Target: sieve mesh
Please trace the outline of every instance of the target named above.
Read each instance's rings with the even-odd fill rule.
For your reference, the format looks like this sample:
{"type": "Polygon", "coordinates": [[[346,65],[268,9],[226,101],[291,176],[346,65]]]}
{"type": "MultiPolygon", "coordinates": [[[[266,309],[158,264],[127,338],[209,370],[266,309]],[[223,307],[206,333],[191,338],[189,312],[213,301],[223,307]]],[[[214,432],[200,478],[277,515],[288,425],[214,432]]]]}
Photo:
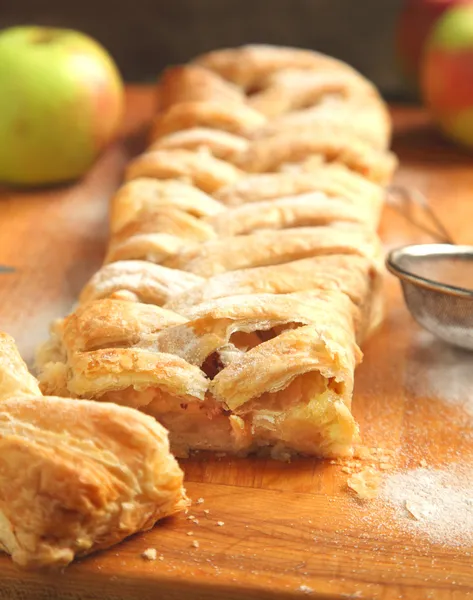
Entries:
{"type": "Polygon", "coordinates": [[[407,247],[394,252],[388,262],[388,266],[401,280],[406,303],[414,318],[424,327],[440,338],[454,345],[473,350],[473,248],[449,246],[443,250],[441,245],[424,245],[407,247]]]}

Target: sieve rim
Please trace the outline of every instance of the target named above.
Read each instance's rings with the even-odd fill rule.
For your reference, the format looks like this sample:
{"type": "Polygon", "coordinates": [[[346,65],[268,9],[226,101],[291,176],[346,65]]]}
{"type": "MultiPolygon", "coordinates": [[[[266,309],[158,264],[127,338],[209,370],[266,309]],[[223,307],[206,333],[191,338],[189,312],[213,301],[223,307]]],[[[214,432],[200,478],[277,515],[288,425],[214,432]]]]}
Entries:
{"type": "Polygon", "coordinates": [[[454,256],[465,257],[473,261],[473,246],[463,245],[441,244],[413,244],[404,246],[391,250],[388,254],[386,260],[386,268],[403,282],[405,281],[422,288],[432,291],[444,293],[451,296],[467,299],[473,299],[473,289],[464,288],[439,282],[413,273],[401,267],[399,263],[402,258],[406,256],[412,257],[441,256],[454,256]]]}

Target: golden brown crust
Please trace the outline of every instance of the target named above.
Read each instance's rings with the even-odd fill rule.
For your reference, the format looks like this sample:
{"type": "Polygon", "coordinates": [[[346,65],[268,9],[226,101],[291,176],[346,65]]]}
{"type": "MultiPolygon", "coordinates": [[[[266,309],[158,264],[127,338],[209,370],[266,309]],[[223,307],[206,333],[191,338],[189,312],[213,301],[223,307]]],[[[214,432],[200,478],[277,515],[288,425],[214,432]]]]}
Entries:
{"type": "Polygon", "coordinates": [[[266,231],[230,238],[224,238],[184,248],[179,254],[163,263],[167,266],[187,271],[205,278],[229,271],[247,268],[283,264],[296,260],[326,254],[358,254],[382,264],[382,251],[377,236],[367,229],[347,226],[338,228],[332,227],[297,228],[280,231],[266,231]]]}
{"type": "Polygon", "coordinates": [[[211,100],[223,103],[234,102],[240,102],[244,100],[244,95],[240,88],[228,82],[222,80],[222,78],[205,68],[193,64],[171,67],[165,70],[160,79],[159,108],[163,111],[181,102],[199,102],[211,100]]]}
{"type": "Polygon", "coordinates": [[[185,102],[174,105],[165,112],[157,116],[153,124],[151,135],[151,140],[155,140],[172,133],[197,127],[206,127],[216,129],[237,135],[245,136],[262,126],[266,121],[263,115],[243,103],[233,104],[223,104],[219,102],[206,101],[208,102],[185,102]]]}
{"type": "Polygon", "coordinates": [[[150,147],[150,150],[171,149],[181,149],[198,151],[205,150],[209,152],[215,157],[219,159],[231,161],[236,160],[236,157],[247,149],[249,142],[241,136],[224,131],[213,129],[206,127],[193,127],[193,128],[175,132],[158,138],[150,147]]]}
{"type": "Polygon", "coordinates": [[[29,373],[26,365],[19,354],[14,341],[12,337],[5,333],[0,332],[0,402],[11,395],[39,395],[40,391],[36,379],[29,373]]]}
{"type": "Polygon", "coordinates": [[[338,131],[345,131],[376,149],[380,151],[388,149],[391,132],[391,123],[387,110],[373,110],[369,104],[363,103],[359,105],[342,101],[338,102],[327,101],[312,107],[290,112],[270,120],[267,125],[257,130],[253,136],[254,139],[273,136],[282,133],[302,133],[307,130],[315,131],[323,125],[329,125],[334,133],[338,131]]]}
{"type": "Polygon", "coordinates": [[[10,384],[1,388],[0,435],[0,544],[19,565],[26,567],[63,567],[75,558],[113,545],[136,532],[151,528],[159,519],[184,509],[189,503],[182,486],[183,474],[170,452],[166,430],[153,419],[133,409],[110,404],[40,396],[35,385],[25,389],[25,379],[31,379],[11,338],[2,334],[0,352],[0,380],[10,384]]]}
{"type": "Polygon", "coordinates": [[[211,193],[223,186],[236,182],[242,175],[241,171],[232,165],[213,157],[206,153],[196,153],[186,150],[157,150],[145,153],[132,161],[129,165],[126,172],[126,179],[130,180],[145,177],[160,179],[180,179],[188,181],[204,192],[211,193]]]}
{"type": "Polygon", "coordinates": [[[294,196],[315,191],[322,192],[327,195],[346,199],[358,204],[369,203],[372,207],[372,212],[378,211],[382,208],[384,191],[380,186],[351,171],[343,165],[335,164],[319,164],[319,169],[314,168],[309,172],[287,172],[249,175],[232,184],[219,189],[214,195],[217,200],[228,206],[234,206],[250,202],[256,202],[290,196],[294,196]]]}
{"type": "Polygon", "coordinates": [[[200,190],[193,186],[180,181],[170,180],[163,180],[148,178],[138,178],[130,181],[122,186],[113,197],[111,204],[110,224],[112,233],[116,233],[123,229],[128,223],[135,220],[138,216],[143,214],[148,215],[163,206],[172,206],[197,217],[204,217],[213,215],[223,210],[222,205],[200,190]]]}
{"type": "Polygon", "coordinates": [[[317,110],[320,106],[326,115],[325,104],[329,112],[335,107],[352,105],[351,114],[365,108],[371,117],[371,125],[375,125],[374,132],[370,133],[368,123],[362,135],[366,135],[381,148],[385,148],[389,142],[391,130],[390,121],[387,109],[375,87],[352,68],[338,60],[310,51],[292,48],[276,47],[264,45],[250,45],[239,48],[219,50],[197,58],[195,62],[218,74],[228,81],[240,86],[247,92],[252,92],[248,99],[248,104],[271,119],[283,114],[313,107],[317,110]]]}
{"type": "Polygon", "coordinates": [[[352,74],[356,72],[346,64],[325,55],[312,51],[295,48],[282,47],[260,44],[253,44],[240,47],[217,50],[200,56],[194,59],[194,63],[218,74],[225,79],[241,87],[246,90],[250,90],[259,84],[272,74],[287,68],[309,70],[326,69],[339,70],[352,74]]]}
{"type": "Polygon", "coordinates": [[[141,302],[162,305],[181,292],[203,282],[202,278],[189,273],[156,265],[147,261],[132,260],[134,261],[121,261],[105,265],[92,277],[83,289],[80,296],[80,302],[84,303],[108,297],[125,292],[130,293],[129,299],[134,299],[141,302]]]}
{"type": "Polygon", "coordinates": [[[288,68],[274,73],[265,79],[263,89],[249,97],[250,106],[277,122],[279,116],[292,112],[300,111],[309,108],[326,110],[335,109],[339,106],[347,107],[351,105],[365,108],[378,117],[383,119],[384,133],[388,138],[390,129],[387,110],[374,87],[357,75],[338,70],[328,69],[320,69],[312,71],[288,68]]]}
{"type": "Polygon", "coordinates": [[[219,237],[227,237],[255,233],[261,230],[325,226],[337,223],[349,223],[361,225],[365,225],[374,230],[377,226],[377,214],[373,212],[367,204],[355,207],[342,200],[328,197],[321,193],[314,192],[308,194],[249,204],[231,209],[210,218],[207,222],[219,237]]]}
{"type": "Polygon", "coordinates": [[[380,291],[382,275],[371,260],[365,257],[351,254],[341,255],[337,254],[314,257],[295,261],[280,265],[250,268],[219,274],[171,298],[164,306],[181,314],[186,314],[189,309],[204,302],[228,296],[266,293],[271,294],[288,294],[313,290],[338,290],[347,295],[359,310],[354,313],[356,337],[359,343],[378,325],[381,316],[380,291]]]}
{"type": "Polygon", "coordinates": [[[397,161],[392,154],[376,150],[353,135],[345,131],[338,131],[328,124],[323,123],[313,127],[308,131],[292,133],[282,132],[271,137],[254,140],[247,151],[237,157],[235,163],[240,169],[252,173],[277,172],[284,164],[298,164],[315,155],[322,157],[324,161],[342,163],[372,181],[382,184],[386,184],[392,176],[397,161]]]}

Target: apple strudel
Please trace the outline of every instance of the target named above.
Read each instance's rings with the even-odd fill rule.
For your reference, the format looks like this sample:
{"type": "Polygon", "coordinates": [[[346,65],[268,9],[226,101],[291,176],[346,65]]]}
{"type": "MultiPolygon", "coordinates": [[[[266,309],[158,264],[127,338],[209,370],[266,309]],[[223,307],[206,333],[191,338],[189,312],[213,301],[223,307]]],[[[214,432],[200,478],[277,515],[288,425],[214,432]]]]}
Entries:
{"type": "Polygon", "coordinates": [[[46,393],[111,402],[137,408],[153,416],[169,429],[172,448],[181,455],[194,448],[239,453],[266,451],[281,459],[297,452],[329,457],[349,454],[359,432],[351,412],[354,371],[361,358],[359,345],[381,320],[382,251],[376,232],[383,204],[384,189],[397,163],[388,149],[391,130],[387,109],[375,88],[351,67],[315,52],[266,46],[250,46],[213,52],[165,72],[158,87],[158,112],[152,126],[149,149],[129,164],[125,183],[111,201],[111,237],[104,265],[81,292],[79,307],[69,316],[53,325],[51,338],[38,353],[41,388],[46,393]]]}

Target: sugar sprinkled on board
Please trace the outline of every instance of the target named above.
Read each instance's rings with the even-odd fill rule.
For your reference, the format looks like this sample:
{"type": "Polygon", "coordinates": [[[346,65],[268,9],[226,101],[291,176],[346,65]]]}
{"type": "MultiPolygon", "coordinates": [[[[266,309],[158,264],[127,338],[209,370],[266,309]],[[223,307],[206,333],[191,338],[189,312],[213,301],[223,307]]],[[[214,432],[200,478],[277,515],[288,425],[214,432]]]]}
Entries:
{"type": "Polygon", "coordinates": [[[473,421],[473,373],[471,357],[471,353],[450,346],[436,339],[428,332],[420,331],[417,337],[416,351],[411,358],[406,382],[409,392],[416,396],[433,396],[445,404],[460,407],[473,421]]]}
{"type": "Polygon", "coordinates": [[[473,473],[465,467],[452,465],[446,470],[435,470],[421,467],[407,471],[390,474],[381,485],[379,491],[379,499],[395,508],[394,518],[397,524],[407,532],[422,535],[432,542],[448,546],[473,546],[473,473]]]}

